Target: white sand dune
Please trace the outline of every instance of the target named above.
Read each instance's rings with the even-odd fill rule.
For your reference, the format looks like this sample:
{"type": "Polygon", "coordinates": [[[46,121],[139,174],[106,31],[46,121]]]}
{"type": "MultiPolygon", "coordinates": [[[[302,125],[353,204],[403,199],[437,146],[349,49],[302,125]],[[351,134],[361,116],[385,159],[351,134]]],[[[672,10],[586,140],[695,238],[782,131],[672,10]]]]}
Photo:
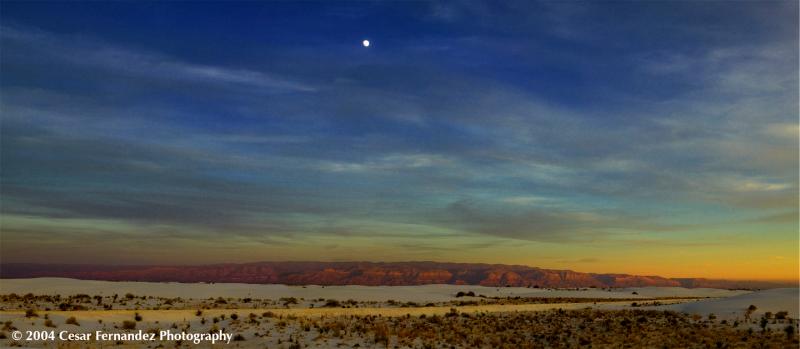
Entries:
{"type": "Polygon", "coordinates": [[[748,293],[720,299],[701,300],[692,302],[671,305],[662,307],[665,309],[675,310],[690,313],[705,315],[712,313],[723,319],[728,319],[741,317],[747,308],[751,305],[755,305],[758,309],[753,313],[753,317],[759,317],[766,312],[772,312],[773,314],[779,311],[787,311],[790,317],[797,319],[800,314],[800,288],[780,288],[748,293]]]}
{"type": "Polygon", "coordinates": [[[311,299],[318,298],[344,300],[351,299],[359,301],[386,301],[391,299],[403,302],[437,302],[453,300],[459,291],[469,292],[490,297],[564,297],[587,298],[641,298],[664,297],[729,297],[751,293],[747,291],[735,291],[715,289],[689,289],[677,287],[654,287],[605,290],[598,289],[568,290],[539,289],[515,287],[495,287],[447,285],[393,286],[299,286],[220,283],[214,284],[194,283],[190,284],[172,283],[91,281],[63,278],[34,278],[30,279],[0,279],[0,293],[68,295],[76,294],[107,295],[130,293],[143,296],[203,299],[221,297],[275,299],[283,297],[291,297],[311,299]]]}

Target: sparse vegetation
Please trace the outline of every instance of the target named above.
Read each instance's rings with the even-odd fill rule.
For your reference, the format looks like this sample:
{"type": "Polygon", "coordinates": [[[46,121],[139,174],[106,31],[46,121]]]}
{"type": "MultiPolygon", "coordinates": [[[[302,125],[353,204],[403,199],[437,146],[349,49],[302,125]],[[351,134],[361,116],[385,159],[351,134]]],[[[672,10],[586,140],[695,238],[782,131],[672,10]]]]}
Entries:
{"type": "MultiPolygon", "coordinates": [[[[129,330],[140,328],[149,333],[159,328],[198,332],[223,331],[240,335],[236,341],[245,341],[246,346],[263,347],[290,347],[316,347],[320,346],[402,348],[471,348],[618,347],[624,343],[631,347],[734,347],[797,348],[797,320],[791,318],[788,312],[764,313],[759,322],[740,323],[741,317],[734,321],[727,313],[697,315],[650,310],[652,306],[669,303],[666,298],[634,298],[626,296],[615,299],[624,310],[559,310],[506,312],[475,312],[473,306],[573,303],[589,303],[609,300],[600,298],[489,296],[433,302],[415,302],[390,300],[381,302],[316,298],[307,300],[290,297],[273,300],[266,299],[226,298],[185,299],[149,297],[120,298],[116,303],[111,296],[102,297],[83,295],[41,298],[35,295],[13,298],[2,306],[15,310],[21,320],[23,309],[27,318],[39,317],[35,309],[64,308],[68,311],[79,309],[107,309],[111,305],[127,310],[126,321],[108,320],[100,326],[129,330]],[[175,320],[159,324],[153,309],[163,309],[168,300],[171,309],[183,309],[183,320],[175,320]],[[331,316],[311,317],[302,314],[313,304],[330,308],[318,310],[331,316]],[[347,310],[334,308],[391,308],[377,311],[382,315],[359,315],[362,309],[347,310]],[[298,304],[293,309],[280,309],[281,305],[298,304]],[[418,307],[439,307],[435,311],[418,307]],[[761,325],[761,333],[753,332],[761,325]]],[[[60,325],[55,323],[64,316],[66,325],[80,326],[75,316],[69,314],[49,315],[40,309],[42,319],[23,321],[24,326],[32,322],[49,327],[60,325]]],[[[0,332],[6,334],[17,329],[7,320],[0,332]]],[[[473,292],[461,291],[450,296],[475,297],[473,292]]],[[[755,310],[755,306],[740,310],[751,315],[755,310]]]]}

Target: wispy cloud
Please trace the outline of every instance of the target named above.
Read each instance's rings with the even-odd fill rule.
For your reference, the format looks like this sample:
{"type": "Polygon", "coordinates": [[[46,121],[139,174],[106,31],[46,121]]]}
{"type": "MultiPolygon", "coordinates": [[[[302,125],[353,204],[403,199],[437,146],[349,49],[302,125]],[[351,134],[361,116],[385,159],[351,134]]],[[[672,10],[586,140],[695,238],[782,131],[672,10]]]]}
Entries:
{"type": "Polygon", "coordinates": [[[317,88],[301,82],[279,77],[265,72],[246,69],[239,69],[188,62],[160,53],[121,47],[101,41],[84,37],[52,33],[30,28],[4,25],[0,30],[0,38],[8,45],[21,52],[25,50],[94,70],[105,70],[111,73],[163,81],[181,81],[187,83],[201,83],[217,85],[226,84],[258,89],[262,92],[270,93],[287,92],[313,92],[317,88]]]}

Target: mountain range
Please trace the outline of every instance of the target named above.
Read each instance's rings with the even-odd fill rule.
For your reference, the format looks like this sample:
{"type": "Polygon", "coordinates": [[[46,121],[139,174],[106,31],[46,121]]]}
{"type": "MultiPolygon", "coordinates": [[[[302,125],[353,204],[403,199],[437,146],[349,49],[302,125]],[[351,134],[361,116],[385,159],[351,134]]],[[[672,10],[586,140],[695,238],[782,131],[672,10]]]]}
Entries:
{"type": "Polygon", "coordinates": [[[304,285],[353,285],[386,286],[437,284],[479,285],[497,287],[508,286],[554,288],[597,287],[629,287],[666,286],[693,288],[744,288],[748,289],[786,287],[797,287],[798,284],[761,281],[718,280],[699,278],[671,278],[609,273],[605,274],[546,269],[519,265],[424,262],[258,262],[252,263],[187,266],[155,266],[135,265],[131,266],[38,264],[13,263],[0,265],[0,278],[60,277],[91,280],[116,281],[235,283],[304,285]]]}

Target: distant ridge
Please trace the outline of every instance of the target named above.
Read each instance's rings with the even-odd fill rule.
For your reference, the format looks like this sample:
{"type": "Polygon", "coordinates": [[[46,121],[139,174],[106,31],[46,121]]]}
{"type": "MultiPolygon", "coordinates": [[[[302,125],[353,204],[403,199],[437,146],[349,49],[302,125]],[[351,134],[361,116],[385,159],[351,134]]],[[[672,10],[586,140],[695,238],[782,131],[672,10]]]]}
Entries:
{"type": "Polygon", "coordinates": [[[732,288],[759,289],[783,287],[797,287],[798,284],[760,281],[713,280],[698,278],[667,278],[656,276],[642,276],[623,274],[606,274],[584,273],[567,270],[555,270],[516,265],[425,262],[258,262],[253,263],[188,266],[122,266],[88,265],[33,264],[13,263],[0,265],[0,278],[60,277],[91,280],[117,281],[237,283],[302,285],[353,285],[386,286],[435,284],[458,284],[471,285],[563,288],[580,287],[627,287],[670,286],[692,288],[732,288]]]}

